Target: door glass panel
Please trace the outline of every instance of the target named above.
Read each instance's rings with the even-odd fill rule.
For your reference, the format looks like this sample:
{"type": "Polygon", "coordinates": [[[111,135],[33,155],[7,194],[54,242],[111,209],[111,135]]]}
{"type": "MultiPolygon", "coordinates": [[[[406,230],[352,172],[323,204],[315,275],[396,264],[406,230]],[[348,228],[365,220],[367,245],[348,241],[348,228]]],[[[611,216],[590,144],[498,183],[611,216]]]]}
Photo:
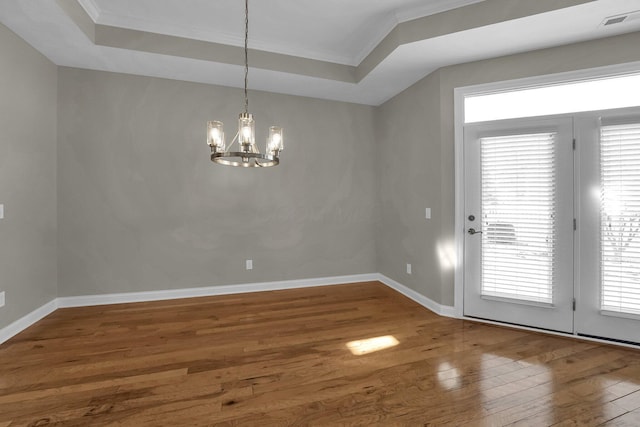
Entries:
{"type": "Polygon", "coordinates": [[[601,128],[600,158],[601,196],[601,245],[601,310],[640,315],[640,124],[626,124],[622,125],[605,126],[601,128]]]}
{"type": "Polygon", "coordinates": [[[494,297],[553,304],[555,234],[556,188],[556,133],[537,133],[480,138],[481,169],[481,207],[483,227],[481,258],[481,296],[494,297]]]}

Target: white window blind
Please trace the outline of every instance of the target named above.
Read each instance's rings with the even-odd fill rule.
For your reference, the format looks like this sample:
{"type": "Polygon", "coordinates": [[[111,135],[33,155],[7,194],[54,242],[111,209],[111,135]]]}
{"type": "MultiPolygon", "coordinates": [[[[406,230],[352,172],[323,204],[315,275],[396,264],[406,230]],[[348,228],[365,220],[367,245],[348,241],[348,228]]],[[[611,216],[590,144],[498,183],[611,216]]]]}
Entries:
{"type": "Polygon", "coordinates": [[[482,270],[481,292],[483,296],[497,297],[551,304],[553,300],[553,281],[554,271],[556,184],[555,133],[541,133],[481,138],[481,196],[483,225],[481,266],[482,270]]]}
{"type": "Polygon", "coordinates": [[[600,146],[601,162],[601,234],[601,309],[614,312],[640,314],[640,124],[632,124],[605,126],[601,127],[601,142],[600,146]]]}

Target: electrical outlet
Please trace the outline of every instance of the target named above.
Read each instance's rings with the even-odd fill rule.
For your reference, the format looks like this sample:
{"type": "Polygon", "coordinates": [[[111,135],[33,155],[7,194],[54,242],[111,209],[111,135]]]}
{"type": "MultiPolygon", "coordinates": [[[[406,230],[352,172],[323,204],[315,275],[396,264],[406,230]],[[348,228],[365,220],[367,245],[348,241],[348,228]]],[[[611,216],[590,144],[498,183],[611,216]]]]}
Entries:
{"type": "Polygon", "coordinates": [[[408,263],[406,265],[406,270],[407,274],[411,275],[412,273],[412,265],[408,263]]]}
{"type": "Polygon", "coordinates": [[[247,259],[246,262],[246,270],[252,270],[253,266],[252,261],[251,259],[247,259]]]}
{"type": "Polygon", "coordinates": [[[5,292],[3,291],[1,292],[0,293],[0,307],[3,307],[5,304],[5,292]]]}
{"type": "Polygon", "coordinates": [[[426,219],[431,219],[431,208],[426,208],[425,211],[425,215],[426,219]]]}

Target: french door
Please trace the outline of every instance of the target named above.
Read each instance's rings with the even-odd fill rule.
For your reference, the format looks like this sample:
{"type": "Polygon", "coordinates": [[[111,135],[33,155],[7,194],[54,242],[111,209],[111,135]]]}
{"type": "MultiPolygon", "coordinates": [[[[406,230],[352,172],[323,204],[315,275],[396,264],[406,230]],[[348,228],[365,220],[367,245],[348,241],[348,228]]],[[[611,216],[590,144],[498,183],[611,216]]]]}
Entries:
{"type": "Polygon", "coordinates": [[[576,117],[576,133],[579,141],[576,156],[581,166],[578,174],[580,222],[576,236],[576,252],[578,256],[576,296],[577,300],[576,317],[576,333],[586,335],[640,343],[640,109],[628,109],[620,111],[576,117]]]}
{"type": "Polygon", "coordinates": [[[640,108],[566,115],[552,118],[522,119],[466,125],[464,133],[465,201],[465,255],[464,315],[552,330],[640,343],[640,108]]]}
{"type": "Polygon", "coordinates": [[[573,122],[571,118],[562,119],[514,120],[474,125],[465,128],[465,276],[464,315],[565,332],[573,332],[573,160],[573,122]]]}

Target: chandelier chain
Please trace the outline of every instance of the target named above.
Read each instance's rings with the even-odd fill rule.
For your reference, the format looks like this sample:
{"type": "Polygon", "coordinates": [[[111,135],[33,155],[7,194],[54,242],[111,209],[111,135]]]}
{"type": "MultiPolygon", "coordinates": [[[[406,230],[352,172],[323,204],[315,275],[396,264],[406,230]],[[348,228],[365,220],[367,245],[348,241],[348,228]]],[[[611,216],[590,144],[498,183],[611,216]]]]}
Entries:
{"type": "Polygon", "coordinates": [[[248,35],[249,17],[249,13],[248,0],[245,0],[245,41],[244,45],[245,63],[244,87],[245,107],[245,113],[249,114],[248,113],[249,108],[248,91],[248,35]]]}

